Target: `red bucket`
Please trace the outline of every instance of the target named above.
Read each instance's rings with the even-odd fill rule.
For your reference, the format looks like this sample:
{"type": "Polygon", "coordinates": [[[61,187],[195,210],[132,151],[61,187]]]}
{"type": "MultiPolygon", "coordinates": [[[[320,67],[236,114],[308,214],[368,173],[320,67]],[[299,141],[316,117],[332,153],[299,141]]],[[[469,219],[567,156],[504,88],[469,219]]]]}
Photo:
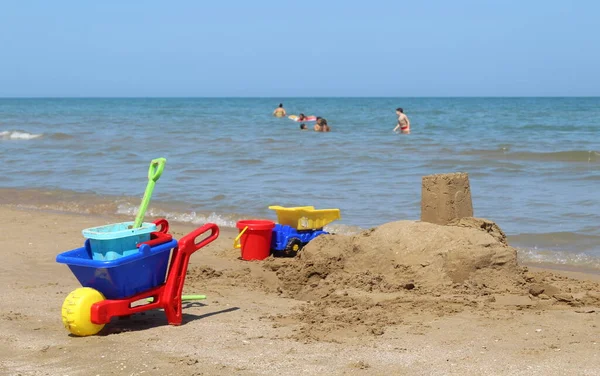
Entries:
{"type": "Polygon", "coordinates": [[[270,250],[272,234],[272,230],[276,224],[272,221],[264,220],[242,220],[237,222],[236,227],[241,231],[234,241],[234,248],[241,248],[241,258],[244,260],[262,260],[266,258],[270,255],[270,250]]]}

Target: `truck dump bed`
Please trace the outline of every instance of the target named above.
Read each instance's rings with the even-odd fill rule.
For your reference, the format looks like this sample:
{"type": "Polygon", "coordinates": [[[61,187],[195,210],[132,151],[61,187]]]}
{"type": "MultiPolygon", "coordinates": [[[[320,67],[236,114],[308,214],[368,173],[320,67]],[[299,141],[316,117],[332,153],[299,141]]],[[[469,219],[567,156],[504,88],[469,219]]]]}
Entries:
{"type": "Polygon", "coordinates": [[[287,225],[298,230],[320,229],[329,223],[341,218],[340,211],[339,209],[316,209],[312,206],[293,207],[269,206],[269,209],[273,210],[276,212],[278,219],[278,223],[282,225],[287,225]]]}

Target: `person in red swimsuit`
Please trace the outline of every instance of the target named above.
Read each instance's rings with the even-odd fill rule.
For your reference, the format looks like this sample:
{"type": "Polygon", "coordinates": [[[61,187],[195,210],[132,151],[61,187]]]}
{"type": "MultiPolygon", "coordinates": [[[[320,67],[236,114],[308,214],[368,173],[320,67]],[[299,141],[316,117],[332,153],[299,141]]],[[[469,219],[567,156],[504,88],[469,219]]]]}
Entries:
{"type": "Polygon", "coordinates": [[[410,122],[407,116],[403,113],[403,109],[401,108],[397,108],[396,113],[398,117],[398,123],[396,127],[395,127],[393,131],[396,132],[400,129],[400,133],[405,134],[410,134],[410,122]]]}

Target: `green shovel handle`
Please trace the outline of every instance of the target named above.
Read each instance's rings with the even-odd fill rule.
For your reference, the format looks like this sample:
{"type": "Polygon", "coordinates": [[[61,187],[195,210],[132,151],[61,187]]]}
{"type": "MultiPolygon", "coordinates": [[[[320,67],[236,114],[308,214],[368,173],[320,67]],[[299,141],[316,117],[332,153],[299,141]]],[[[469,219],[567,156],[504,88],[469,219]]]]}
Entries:
{"type": "Polygon", "coordinates": [[[159,179],[164,169],[166,163],[166,159],[164,158],[159,158],[151,161],[148,172],[148,179],[155,182],[159,179]]]}
{"type": "Polygon", "coordinates": [[[150,166],[148,172],[148,183],[143,197],[137,214],[134,223],[133,228],[139,228],[142,226],[143,220],[151,198],[156,182],[160,177],[163,171],[165,166],[166,160],[165,158],[159,158],[151,161],[150,166]]]}

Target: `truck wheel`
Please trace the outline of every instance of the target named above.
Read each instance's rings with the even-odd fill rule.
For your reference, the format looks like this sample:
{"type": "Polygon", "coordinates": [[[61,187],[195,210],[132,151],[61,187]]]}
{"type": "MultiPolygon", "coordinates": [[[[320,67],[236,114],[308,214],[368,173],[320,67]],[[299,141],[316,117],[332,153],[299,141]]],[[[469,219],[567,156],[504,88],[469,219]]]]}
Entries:
{"type": "Polygon", "coordinates": [[[289,240],[287,245],[283,253],[287,256],[292,257],[296,256],[298,252],[302,247],[302,243],[299,239],[295,238],[289,240]]]}

